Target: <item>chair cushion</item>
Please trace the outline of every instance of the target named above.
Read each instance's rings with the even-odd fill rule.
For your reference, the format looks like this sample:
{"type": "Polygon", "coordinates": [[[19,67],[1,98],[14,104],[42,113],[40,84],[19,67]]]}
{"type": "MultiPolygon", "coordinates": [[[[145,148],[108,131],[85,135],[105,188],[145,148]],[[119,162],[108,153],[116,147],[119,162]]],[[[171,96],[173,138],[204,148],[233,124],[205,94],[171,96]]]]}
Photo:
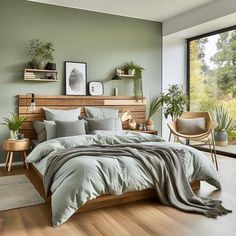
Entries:
{"type": "Polygon", "coordinates": [[[199,117],[201,118],[187,119],[181,118],[177,118],[177,131],[182,134],[189,135],[195,135],[203,133],[207,132],[206,131],[206,122],[204,117],[199,117]]]}

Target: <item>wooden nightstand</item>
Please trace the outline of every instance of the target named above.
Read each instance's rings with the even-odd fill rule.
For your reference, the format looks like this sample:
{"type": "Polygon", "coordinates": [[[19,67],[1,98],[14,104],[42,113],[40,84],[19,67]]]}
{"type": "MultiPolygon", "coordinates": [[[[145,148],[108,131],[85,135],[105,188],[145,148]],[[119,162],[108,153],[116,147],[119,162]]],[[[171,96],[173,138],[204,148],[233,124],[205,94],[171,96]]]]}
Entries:
{"type": "Polygon", "coordinates": [[[7,152],[6,163],[6,169],[8,166],[8,171],[12,170],[11,169],[12,161],[14,152],[21,152],[22,158],[23,158],[23,162],[28,170],[28,167],[29,169],[27,162],[26,164],[25,160],[27,156],[27,151],[28,151],[30,147],[30,143],[29,139],[25,139],[23,140],[5,140],[3,143],[3,150],[7,152]]]}
{"type": "Polygon", "coordinates": [[[145,133],[151,134],[158,135],[158,131],[156,130],[149,130],[151,131],[143,130],[126,130],[128,131],[132,131],[136,132],[145,133]]]}

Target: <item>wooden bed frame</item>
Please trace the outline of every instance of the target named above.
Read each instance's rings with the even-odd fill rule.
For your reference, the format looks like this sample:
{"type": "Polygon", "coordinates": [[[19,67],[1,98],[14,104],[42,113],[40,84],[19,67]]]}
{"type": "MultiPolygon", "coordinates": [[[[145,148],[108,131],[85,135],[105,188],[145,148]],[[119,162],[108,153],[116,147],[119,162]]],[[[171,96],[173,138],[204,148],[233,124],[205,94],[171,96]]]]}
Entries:
{"type": "MultiPolygon", "coordinates": [[[[48,107],[54,109],[59,109],[63,110],[76,108],[81,107],[81,116],[85,116],[84,110],[84,106],[92,106],[109,108],[118,109],[120,115],[125,111],[129,111],[137,123],[144,123],[146,116],[146,100],[140,101],[142,100],[136,101],[134,97],[124,96],[53,96],[37,95],[35,96],[36,108],[36,112],[29,112],[29,108],[31,100],[31,95],[19,95],[18,100],[18,109],[19,115],[27,117],[27,120],[23,123],[22,127],[22,131],[26,138],[33,139],[37,138],[32,125],[32,121],[37,120],[44,120],[45,116],[42,107],[48,107]]],[[[110,206],[118,205],[126,203],[140,200],[149,199],[157,197],[156,193],[154,189],[148,189],[140,191],[128,192],[122,195],[104,195],[92,200],[87,201],[85,205],[79,209],[79,212],[82,212],[110,206]]],[[[194,181],[191,185],[192,189],[196,190],[200,189],[200,181],[194,181]]],[[[38,177],[42,180],[42,176],[35,167],[31,165],[33,170],[36,172],[38,177]]],[[[128,129],[127,122],[122,125],[124,129],[128,129]]],[[[40,189],[43,189],[42,185],[40,189]]]]}

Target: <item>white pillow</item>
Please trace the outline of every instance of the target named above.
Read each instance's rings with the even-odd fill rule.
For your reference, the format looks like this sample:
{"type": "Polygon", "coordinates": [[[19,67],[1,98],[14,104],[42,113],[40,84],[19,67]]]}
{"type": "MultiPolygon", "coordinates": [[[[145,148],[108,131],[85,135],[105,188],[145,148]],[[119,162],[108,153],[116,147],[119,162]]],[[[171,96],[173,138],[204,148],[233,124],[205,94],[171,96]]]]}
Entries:
{"type": "Polygon", "coordinates": [[[206,129],[205,118],[203,117],[199,118],[189,119],[180,118],[177,118],[177,129],[179,133],[189,135],[193,135],[200,134],[206,132],[206,129]]]}
{"type": "Polygon", "coordinates": [[[41,108],[45,111],[46,120],[56,121],[54,120],[61,121],[74,121],[78,120],[78,116],[79,117],[81,112],[81,108],[74,109],[70,110],[62,110],[50,109],[45,107],[41,108]]]}
{"type": "Polygon", "coordinates": [[[56,125],[55,121],[50,121],[44,120],[45,127],[46,131],[46,138],[47,140],[56,138],[57,136],[56,125]]]}

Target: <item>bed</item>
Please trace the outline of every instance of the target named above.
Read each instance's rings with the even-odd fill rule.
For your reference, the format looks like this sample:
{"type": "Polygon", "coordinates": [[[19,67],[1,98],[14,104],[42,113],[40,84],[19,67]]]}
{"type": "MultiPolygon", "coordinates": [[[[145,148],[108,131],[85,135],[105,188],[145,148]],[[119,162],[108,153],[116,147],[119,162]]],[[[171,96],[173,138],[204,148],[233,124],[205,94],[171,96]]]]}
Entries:
{"type": "MultiPolygon", "coordinates": [[[[52,218],[53,226],[60,225],[70,218],[76,211],[84,211],[143,199],[156,197],[159,188],[157,182],[162,182],[163,177],[160,172],[163,171],[163,175],[170,174],[166,179],[167,183],[172,178],[170,172],[162,169],[156,174],[155,169],[148,164],[158,165],[156,159],[152,156],[177,155],[185,164],[174,163],[174,169],[177,164],[181,170],[183,164],[185,168],[185,175],[181,177],[185,181],[176,183],[174,179],[167,190],[175,192],[185,188],[190,182],[193,189],[198,189],[200,186],[200,180],[204,180],[221,190],[221,187],[217,173],[211,163],[203,154],[192,148],[177,144],[165,142],[160,136],[131,132],[126,132],[122,135],[108,135],[104,134],[72,136],[52,139],[39,144],[30,154],[27,159],[41,178],[44,179],[44,184],[46,195],[51,193],[52,213],[52,218]],[[67,160],[59,165],[62,159],[67,160]],[[76,187],[71,186],[73,182],[76,187]],[[116,156],[117,151],[121,152],[116,156]],[[66,159],[71,155],[71,159],[66,159]]],[[[136,121],[142,124],[145,120],[145,100],[141,101],[137,101],[132,97],[91,97],[84,96],[80,97],[76,96],[36,96],[37,110],[33,113],[29,113],[28,108],[31,98],[27,95],[19,95],[19,114],[27,117],[27,121],[22,125],[24,136],[31,139],[35,139],[35,133],[32,126],[32,121],[46,119],[41,107],[49,107],[55,109],[71,109],[77,107],[81,107],[81,115],[84,116],[84,106],[92,106],[118,109],[120,114],[125,111],[129,110],[136,121]]],[[[192,207],[197,202],[201,204],[210,204],[197,199],[190,188],[188,191],[193,201],[191,210],[177,204],[176,207],[186,211],[199,212],[192,207]]],[[[170,205],[171,200],[166,201],[165,197],[162,193],[165,187],[162,186],[158,193],[159,200],[166,205],[170,205]]],[[[215,204],[218,208],[223,206],[217,202],[215,204]]],[[[125,122],[122,129],[127,129],[127,125],[125,122]]],[[[226,209],[222,208],[223,214],[228,212],[226,209]]]]}

